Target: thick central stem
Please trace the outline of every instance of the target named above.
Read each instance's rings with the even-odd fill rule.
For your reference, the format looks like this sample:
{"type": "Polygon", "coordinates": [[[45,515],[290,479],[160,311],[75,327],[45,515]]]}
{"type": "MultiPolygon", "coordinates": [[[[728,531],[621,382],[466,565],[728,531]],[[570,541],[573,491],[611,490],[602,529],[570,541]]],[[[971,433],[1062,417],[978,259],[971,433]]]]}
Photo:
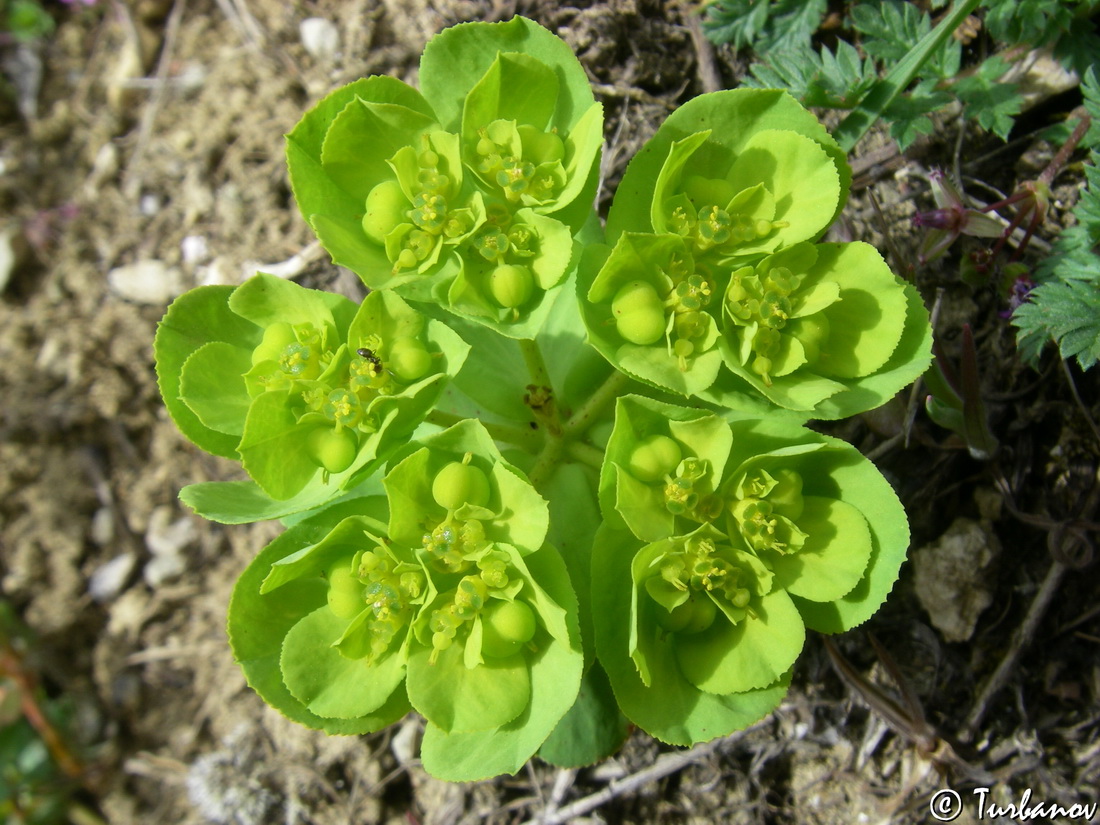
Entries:
{"type": "Polygon", "coordinates": [[[562,423],[549,373],[537,342],[532,339],[523,339],[518,342],[532,382],[527,385],[524,400],[545,432],[548,439],[562,438],[562,423]]]}

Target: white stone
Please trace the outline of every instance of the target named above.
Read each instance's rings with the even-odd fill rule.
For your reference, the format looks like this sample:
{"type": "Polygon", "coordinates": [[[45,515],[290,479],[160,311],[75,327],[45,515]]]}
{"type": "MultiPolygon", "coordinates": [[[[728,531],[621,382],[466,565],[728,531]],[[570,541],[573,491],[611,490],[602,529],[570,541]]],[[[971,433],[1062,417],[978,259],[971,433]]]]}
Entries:
{"type": "Polygon", "coordinates": [[[122,590],[128,578],[136,565],[137,557],[134,552],[127,552],[115,557],[99,567],[92,574],[88,583],[88,592],[96,602],[103,603],[113,601],[122,590]]]}
{"type": "Polygon", "coordinates": [[[117,296],[141,304],[165,306],[189,288],[185,276],[179,268],[170,266],[159,260],[153,259],[145,259],[113,269],[107,275],[109,289],[117,296]]]}
{"type": "Polygon", "coordinates": [[[1000,550],[999,542],[988,524],[965,518],[958,518],[938,540],[917,550],[913,555],[915,592],[934,625],[948,642],[968,641],[973,634],[980,615],[992,602],[990,566],[1000,550]]]}
{"type": "Polygon", "coordinates": [[[328,61],[337,53],[340,37],[338,28],[330,21],[323,18],[313,17],[300,21],[300,39],[305,50],[317,61],[328,61]]]}

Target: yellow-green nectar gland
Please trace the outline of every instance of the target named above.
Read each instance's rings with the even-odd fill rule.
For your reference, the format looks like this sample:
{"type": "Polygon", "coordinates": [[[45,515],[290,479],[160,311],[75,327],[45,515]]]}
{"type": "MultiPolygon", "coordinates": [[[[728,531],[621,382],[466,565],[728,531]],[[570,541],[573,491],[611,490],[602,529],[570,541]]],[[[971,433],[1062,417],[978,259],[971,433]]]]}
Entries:
{"type": "Polygon", "coordinates": [[[459,520],[450,515],[430,532],[423,535],[422,544],[433,567],[441,572],[452,573],[464,573],[474,565],[474,557],[489,545],[483,523],[477,519],[459,520]]]}
{"type": "MultiPolygon", "coordinates": [[[[381,548],[376,548],[361,555],[351,578],[357,582],[361,600],[360,609],[369,608],[370,612],[366,625],[367,637],[364,657],[372,661],[386,652],[399,632],[408,625],[412,617],[411,605],[423,593],[425,585],[424,575],[417,571],[407,570],[399,572],[400,565],[381,548]]],[[[348,582],[342,580],[338,585],[334,577],[330,584],[330,594],[333,587],[348,589],[348,582]]],[[[350,604],[345,609],[350,610],[350,604]]]]}
{"type": "Polygon", "coordinates": [[[711,522],[721,511],[721,501],[708,488],[706,477],[709,470],[709,463],[706,459],[686,458],[679,463],[675,477],[668,477],[663,489],[663,497],[666,510],[673,515],[686,517],[701,522],[711,522]]]}
{"type": "Polygon", "coordinates": [[[525,196],[543,204],[557,196],[563,184],[564,172],[561,161],[564,156],[564,145],[556,133],[538,130],[526,125],[517,126],[515,121],[497,120],[479,130],[475,151],[478,156],[477,169],[484,179],[498,185],[508,201],[515,202],[525,196]]]}
{"type": "Polygon", "coordinates": [[[791,296],[797,289],[803,277],[782,266],[771,268],[762,276],[745,268],[734,273],[727,295],[727,309],[737,325],[743,327],[742,335],[748,336],[751,354],[745,366],[758,375],[767,386],[771,386],[775,360],[780,356],[782,344],[782,330],[787,326],[792,308],[791,296]]]}
{"type": "MultiPolygon", "coordinates": [[[[322,333],[311,324],[305,323],[290,327],[291,336],[287,336],[287,325],[279,324],[273,325],[272,344],[277,340],[289,340],[280,353],[270,360],[275,360],[284,380],[312,380],[317,378],[331,360],[332,354],[325,350],[322,333]]],[[[271,376],[278,382],[279,376],[271,376]]],[[[265,343],[268,338],[265,332],[265,343]]]]}
{"type": "Polygon", "coordinates": [[[737,213],[730,214],[723,208],[713,204],[701,206],[696,212],[689,204],[680,203],[672,208],[667,217],[669,229],[689,241],[697,253],[704,253],[717,248],[722,252],[763,239],[777,229],[789,226],[788,222],[757,219],[737,213]]]}
{"type": "Polygon", "coordinates": [[[677,359],[679,369],[685,373],[690,367],[689,359],[698,354],[711,327],[711,320],[705,309],[711,304],[714,288],[712,280],[701,272],[695,271],[688,261],[677,256],[673,256],[664,271],[674,285],[664,304],[673,311],[673,322],[670,337],[671,354],[677,359]]]}
{"type": "MultiPolygon", "coordinates": [[[[507,557],[498,550],[486,554],[476,561],[478,572],[462,577],[453,593],[451,602],[433,611],[429,623],[432,634],[432,650],[429,660],[434,665],[440,652],[449,648],[456,643],[465,644],[472,623],[477,616],[494,612],[493,606],[500,600],[506,598],[502,592],[512,584],[514,571],[507,562],[507,557]]],[[[483,638],[482,653],[491,656],[512,654],[492,644],[486,649],[483,638]]],[[[512,627],[515,632],[505,633],[510,636],[523,636],[523,628],[512,627]]],[[[529,641],[535,630],[532,615],[531,632],[521,643],[529,641]]]]}
{"type": "Polygon", "coordinates": [[[728,507],[742,537],[751,549],[758,552],[768,550],[782,554],[797,552],[805,543],[807,536],[793,521],[801,515],[803,507],[802,478],[796,471],[781,469],[772,473],[762,470],[749,471],[734,487],[733,498],[728,507]]]}
{"type": "MultiPolygon", "coordinates": [[[[698,633],[709,628],[718,614],[713,598],[721,598],[734,608],[745,609],[749,605],[751,594],[747,585],[750,580],[742,568],[725,558],[712,539],[706,538],[690,538],[685,541],[683,547],[666,555],[660,566],[660,578],[674,589],[688,595],[687,600],[670,610],[662,605],[657,611],[657,621],[667,632],[698,633]]],[[[658,588],[646,587],[651,593],[658,588]]]]}
{"type": "Polygon", "coordinates": [[[422,138],[422,148],[417,156],[418,168],[416,181],[418,189],[412,200],[412,207],[405,214],[412,227],[401,240],[401,245],[393,259],[395,273],[401,270],[416,268],[432,254],[438,244],[444,240],[458,238],[469,232],[472,227],[473,218],[468,209],[452,209],[448,201],[448,194],[453,182],[451,178],[441,166],[441,156],[431,148],[429,136],[425,134],[422,138]]]}

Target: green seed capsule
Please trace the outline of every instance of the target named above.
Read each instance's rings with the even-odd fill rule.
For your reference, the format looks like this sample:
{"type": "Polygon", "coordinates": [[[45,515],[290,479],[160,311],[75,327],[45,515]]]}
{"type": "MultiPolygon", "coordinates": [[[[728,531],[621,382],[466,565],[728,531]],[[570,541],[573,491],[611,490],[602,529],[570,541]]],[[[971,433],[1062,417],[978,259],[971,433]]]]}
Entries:
{"type": "Polygon", "coordinates": [[[482,615],[482,624],[483,632],[482,653],[487,657],[500,658],[510,656],[516,653],[533,638],[536,628],[535,614],[526,603],[519,601],[495,601],[482,615]]]}
{"type": "Polygon", "coordinates": [[[329,587],[327,595],[328,607],[339,617],[345,619],[355,618],[366,606],[364,595],[364,585],[352,573],[351,568],[342,566],[331,571],[329,578],[329,587]]]}
{"type": "Polygon", "coordinates": [[[484,506],[489,502],[490,488],[488,480],[484,473],[476,467],[460,462],[451,462],[436,475],[432,485],[432,495],[436,503],[448,510],[456,510],[464,504],[476,506],[484,506]]]}
{"type": "Polygon", "coordinates": [[[490,277],[490,291],[494,299],[502,306],[506,308],[513,308],[521,306],[529,300],[534,290],[534,278],[529,268],[517,265],[500,265],[495,268],[490,277]]]}
{"type": "Polygon", "coordinates": [[[659,608],[656,612],[658,624],[664,629],[670,632],[680,632],[688,634],[699,633],[709,628],[716,618],[717,608],[712,599],[704,594],[696,592],[687,602],[674,608],[671,612],[659,608]]]}
{"type": "Polygon", "coordinates": [[[358,441],[354,433],[345,427],[338,430],[321,427],[310,433],[308,440],[308,453],[313,461],[330,473],[339,473],[351,466],[358,452],[358,441]]]}
{"type": "Polygon", "coordinates": [[[628,469],[639,480],[650,483],[662,480],[676,469],[682,458],[682,452],[678,443],[672,438],[662,435],[653,435],[641,442],[634,450],[629,460],[628,469]]]}
{"type": "Polygon", "coordinates": [[[277,361],[289,345],[297,342],[292,326],[285,322],[276,322],[265,329],[261,343],[253,350],[251,362],[253,366],[263,361],[272,360],[277,361]]]}
{"type": "Polygon", "coordinates": [[[376,185],[367,196],[362,225],[363,230],[370,239],[379,244],[385,244],[385,236],[400,224],[408,221],[407,212],[410,208],[410,204],[397,181],[389,180],[376,185]]]}
{"type": "Polygon", "coordinates": [[[408,383],[418,380],[428,372],[431,366],[431,356],[418,338],[408,337],[402,337],[394,340],[391,344],[386,362],[387,366],[399,380],[408,383]]]}
{"type": "Polygon", "coordinates": [[[619,289],[612,301],[612,311],[619,334],[629,342],[643,346],[657,342],[665,335],[666,322],[663,304],[654,287],[647,282],[636,280],[628,283],[619,289]]]}

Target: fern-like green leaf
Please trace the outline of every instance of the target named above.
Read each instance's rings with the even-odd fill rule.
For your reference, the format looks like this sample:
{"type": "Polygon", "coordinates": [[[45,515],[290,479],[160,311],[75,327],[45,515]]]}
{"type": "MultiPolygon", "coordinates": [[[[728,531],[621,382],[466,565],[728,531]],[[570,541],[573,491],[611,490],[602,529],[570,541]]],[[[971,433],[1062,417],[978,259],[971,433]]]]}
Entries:
{"type": "MultiPolygon", "coordinates": [[[[851,10],[852,25],[862,36],[860,43],[865,53],[887,64],[894,63],[902,59],[931,28],[931,22],[928,14],[919,10],[915,5],[894,0],[886,0],[877,5],[871,4],[855,4],[851,10]]],[[[961,61],[961,44],[953,38],[945,41],[928,59],[925,68],[941,78],[951,78],[958,73],[961,61]]]]}
{"type": "Polygon", "coordinates": [[[760,88],[785,88],[804,104],[811,107],[850,109],[878,82],[876,68],[870,59],[861,60],[858,51],[845,41],[839,41],[835,54],[824,46],[818,54],[811,50],[768,54],[766,62],[753,64],[750,68],[751,77],[745,78],[742,85],[760,88]]]}
{"type": "Polygon", "coordinates": [[[827,10],[827,0],[715,0],[707,9],[704,30],[708,38],[717,44],[730,43],[736,48],[751,48],[759,54],[774,51],[809,50],[811,37],[820,25],[827,10]]]}
{"type": "Polygon", "coordinates": [[[768,22],[770,0],[718,0],[707,7],[707,15],[703,22],[704,31],[709,40],[717,44],[729,43],[738,49],[752,47],[768,22]]]}
{"type": "Polygon", "coordinates": [[[1013,324],[1018,328],[1017,347],[1024,361],[1034,365],[1045,343],[1052,339],[1057,343],[1063,358],[1076,358],[1082,369],[1088,369],[1100,359],[1100,281],[1052,281],[1041,285],[1032,290],[1027,302],[1018,307],[1013,317],[1013,324]]]}
{"type": "Polygon", "coordinates": [[[993,132],[1005,140],[1014,124],[1014,118],[1021,110],[1022,99],[1015,84],[1001,82],[1000,78],[1009,70],[1008,64],[1000,58],[994,57],[988,59],[978,67],[977,71],[955,83],[953,87],[955,93],[964,106],[964,111],[968,118],[977,121],[982,128],[993,132]]]}

